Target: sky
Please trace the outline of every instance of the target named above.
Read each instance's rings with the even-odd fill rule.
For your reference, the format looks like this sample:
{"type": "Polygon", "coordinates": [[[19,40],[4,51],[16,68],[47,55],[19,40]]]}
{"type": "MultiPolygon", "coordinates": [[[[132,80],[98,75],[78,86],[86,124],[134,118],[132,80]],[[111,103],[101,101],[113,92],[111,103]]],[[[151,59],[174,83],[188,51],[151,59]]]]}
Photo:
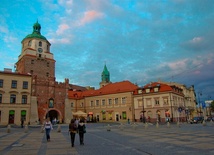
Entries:
{"type": "Polygon", "coordinates": [[[22,39],[33,32],[33,25],[37,20],[41,25],[41,34],[46,37],[51,44],[51,51],[54,55],[56,62],[56,68],[55,75],[57,81],[62,82],[68,77],[71,84],[83,86],[91,86],[98,89],[101,81],[101,74],[105,63],[110,73],[110,78],[111,82],[118,82],[127,80],[141,87],[151,82],[155,82],[159,80],[170,82],[176,82],[181,83],[189,87],[193,84],[198,99],[203,100],[214,99],[214,22],[214,0],[44,0],[36,0],[32,1],[26,0],[1,0],[0,7],[0,70],[4,70],[4,68],[10,68],[14,70],[14,65],[17,61],[18,57],[21,53],[21,43],[22,39]]]}

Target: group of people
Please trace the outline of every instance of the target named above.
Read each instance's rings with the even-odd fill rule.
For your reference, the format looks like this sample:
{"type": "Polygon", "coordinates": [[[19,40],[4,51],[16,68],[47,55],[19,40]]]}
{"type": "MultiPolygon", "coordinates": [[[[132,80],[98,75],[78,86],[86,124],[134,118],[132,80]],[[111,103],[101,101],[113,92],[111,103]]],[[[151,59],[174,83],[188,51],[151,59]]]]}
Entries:
{"type": "MultiPolygon", "coordinates": [[[[78,132],[79,136],[80,145],[84,145],[84,135],[86,132],[86,127],[83,119],[77,120],[79,119],[71,119],[71,121],[69,125],[69,131],[71,139],[71,146],[74,147],[75,137],[75,136],[78,132]]],[[[52,124],[50,120],[50,118],[47,118],[44,124],[43,129],[45,130],[46,136],[47,141],[50,142],[50,132],[53,128],[52,124]]]]}

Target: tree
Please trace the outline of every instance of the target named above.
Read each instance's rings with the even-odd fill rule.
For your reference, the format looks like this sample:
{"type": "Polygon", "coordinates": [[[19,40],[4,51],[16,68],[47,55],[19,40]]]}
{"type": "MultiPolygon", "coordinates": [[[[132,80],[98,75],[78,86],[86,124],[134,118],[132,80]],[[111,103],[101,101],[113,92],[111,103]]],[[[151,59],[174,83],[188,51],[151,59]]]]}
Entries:
{"type": "Polygon", "coordinates": [[[210,105],[210,108],[213,113],[214,111],[214,100],[213,100],[210,105]]]}

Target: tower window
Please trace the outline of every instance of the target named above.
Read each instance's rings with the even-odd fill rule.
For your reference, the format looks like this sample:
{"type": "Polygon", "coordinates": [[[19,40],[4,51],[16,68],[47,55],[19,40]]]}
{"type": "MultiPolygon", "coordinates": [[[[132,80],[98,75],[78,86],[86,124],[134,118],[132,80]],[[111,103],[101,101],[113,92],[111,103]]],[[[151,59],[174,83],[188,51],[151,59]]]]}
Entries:
{"type": "Polygon", "coordinates": [[[28,46],[31,46],[32,42],[32,41],[31,39],[28,43],[28,46]]]}
{"type": "Polygon", "coordinates": [[[42,42],[40,40],[39,45],[41,48],[42,46],[42,42]]]}
{"type": "Polygon", "coordinates": [[[49,62],[47,62],[47,67],[49,67],[49,62]]]}
{"type": "Polygon", "coordinates": [[[34,60],[31,60],[31,64],[34,64],[34,60]]]}
{"type": "Polygon", "coordinates": [[[49,73],[47,71],[46,76],[49,77],[49,73]]]}

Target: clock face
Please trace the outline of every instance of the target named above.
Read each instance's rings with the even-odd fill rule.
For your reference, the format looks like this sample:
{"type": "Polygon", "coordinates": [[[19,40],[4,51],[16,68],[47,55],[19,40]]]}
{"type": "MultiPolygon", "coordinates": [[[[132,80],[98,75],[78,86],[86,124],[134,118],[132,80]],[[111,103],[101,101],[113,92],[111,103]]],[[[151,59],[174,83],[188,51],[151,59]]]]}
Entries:
{"type": "Polygon", "coordinates": [[[38,52],[41,53],[42,53],[43,49],[42,51],[42,48],[38,48],[38,52]]]}

